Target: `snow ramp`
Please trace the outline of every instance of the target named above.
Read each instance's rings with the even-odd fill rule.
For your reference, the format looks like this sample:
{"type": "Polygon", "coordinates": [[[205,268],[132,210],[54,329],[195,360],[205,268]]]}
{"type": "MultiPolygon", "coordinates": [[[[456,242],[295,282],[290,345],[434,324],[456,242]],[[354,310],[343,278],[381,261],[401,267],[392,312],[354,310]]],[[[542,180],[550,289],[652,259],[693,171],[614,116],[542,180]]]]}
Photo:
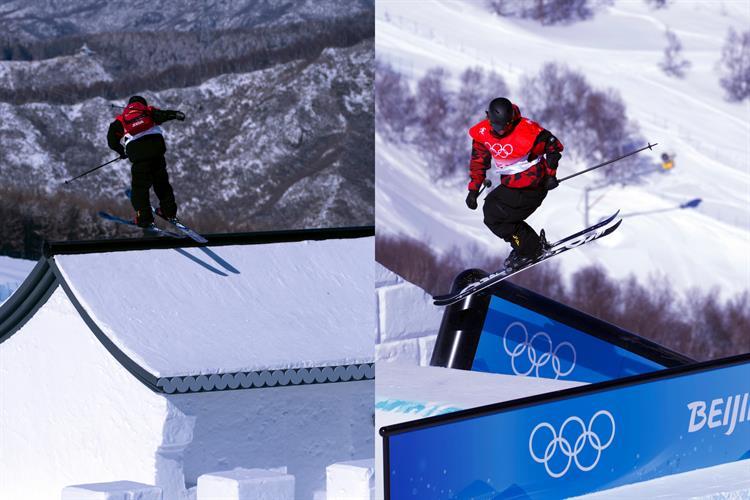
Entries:
{"type": "Polygon", "coordinates": [[[340,381],[373,377],[370,325],[356,310],[371,293],[371,264],[373,233],[372,227],[312,230],[211,236],[204,248],[176,239],[157,239],[48,243],[43,256],[28,278],[0,310],[0,341],[4,341],[20,331],[59,285],[93,334],[128,371],[154,391],[173,393],[340,381]],[[334,307],[320,307],[329,301],[334,307]]]}

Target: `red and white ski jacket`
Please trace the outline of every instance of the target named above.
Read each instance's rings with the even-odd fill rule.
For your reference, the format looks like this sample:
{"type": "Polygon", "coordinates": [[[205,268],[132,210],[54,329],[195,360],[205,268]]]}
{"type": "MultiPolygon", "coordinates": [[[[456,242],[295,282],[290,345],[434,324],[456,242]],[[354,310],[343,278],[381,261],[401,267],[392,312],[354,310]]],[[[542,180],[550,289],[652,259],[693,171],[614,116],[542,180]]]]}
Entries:
{"type": "Polygon", "coordinates": [[[494,161],[500,176],[501,185],[511,188],[528,188],[533,189],[539,187],[547,176],[556,176],[557,163],[564,146],[548,131],[535,122],[521,116],[518,107],[514,105],[514,128],[502,137],[493,130],[489,120],[483,120],[470,128],[469,133],[473,140],[470,164],[470,175],[469,190],[478,190],[486,177],[486,171],[494,161]]]}

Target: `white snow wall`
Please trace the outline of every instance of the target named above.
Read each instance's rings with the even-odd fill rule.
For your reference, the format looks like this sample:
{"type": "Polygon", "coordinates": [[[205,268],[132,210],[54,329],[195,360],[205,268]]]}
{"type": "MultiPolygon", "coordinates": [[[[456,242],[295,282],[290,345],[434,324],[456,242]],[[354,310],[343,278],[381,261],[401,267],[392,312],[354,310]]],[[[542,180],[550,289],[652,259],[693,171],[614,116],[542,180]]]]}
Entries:
{"type": "Polygon", "coordinates": [[[376,361],[381,362],[397,362],[428,367],[442,317],[443,308],[434,306],[430,295],[417,286],[405,280],[380,264],[375,263],[375,286],[377,314],[376,349],[376,361]]]}
{"type": "Polygon", "coordinates": [[[326,489],[326,466],[343,461],[372,458],[374,446],[374,380],[360,381],[212,392],[167,396],[168,401],[181,413],[195,419],[192,442],[187,446],[184,455],[184,474],[188,487],[195,485],[199,476],[208,472],[227,470],[237,467],[266,469],[287,466],[287,472],[295,477],[295,499],[312,500],[315,491],[326,489]]]}
{"type": "Polygon", "coordinates": [[[172,411],[167,399],[149,390],[116,361],[90,331],[59,286],[46,303],[21,330],[4,342],[0,351],[0,498],[58,498],[64,485],[113,481],[125,479],[150,484],[180,480],[178,471],[162,460],[160,450],[177,449],[190,439],[190,420],[172,411]]]}

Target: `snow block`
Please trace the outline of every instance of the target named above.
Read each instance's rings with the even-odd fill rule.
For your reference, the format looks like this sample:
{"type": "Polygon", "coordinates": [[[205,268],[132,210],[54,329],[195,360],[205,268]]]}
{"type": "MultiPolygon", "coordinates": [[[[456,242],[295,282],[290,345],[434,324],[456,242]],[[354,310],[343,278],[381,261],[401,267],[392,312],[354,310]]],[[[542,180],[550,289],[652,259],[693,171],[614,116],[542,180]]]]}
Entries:
{"type": "Polygon", "coordinates": [[[397,285],[389,286],[378,289],[379,300],[380,326],[381,337],[383,341],[390,341],[417,337],[436,333],[442,319],[442,309],[432,305],[432,298],[420,288],[409,283],[403,283],[397,285]]]}
{"type": "Polygon", "coordinates": [[[162,500],[162,489],[158,487],[150,485],[129,481],[117,481],[113,482],[75,485],[65,487],[62,491],[61,500],[162,500]]]}
{"type": "Polygon", "coordinates": [[[294,500],[295,490],[295,480],[294,476],[276,470],[236,468],[232,470],[201,475],[197,482],[197,500],[294,500]]]}
{"type": "Polygon", "coordinates": [[[375,265],[375,287],[379,288],[384,286],[398,284],[404,280],[399,276],[377,262],[375,265]]]}
{"type": "Polygon", "coordinates": [[[433,335],[424,337],[417,339],[419,340],[420,366],[429,366],[432,355],[436,341],[438,335],[433,335]]]}
{"type": "Polygon", "coordinates": [[[370,500],[374,499],[374,459],[366,459],[364,460],[346,461],[330,465],[326,469],[326,480],[327,500],[370,500]]]}
{"type": "Polygon", "coordinates": [[[379,344],[375,346],[376,356],[376,362],[396,362],[414,365],[418,365],[420,360],[419,345],[417,339],[410,339],[402,341],[392,342],[379,344]]]}

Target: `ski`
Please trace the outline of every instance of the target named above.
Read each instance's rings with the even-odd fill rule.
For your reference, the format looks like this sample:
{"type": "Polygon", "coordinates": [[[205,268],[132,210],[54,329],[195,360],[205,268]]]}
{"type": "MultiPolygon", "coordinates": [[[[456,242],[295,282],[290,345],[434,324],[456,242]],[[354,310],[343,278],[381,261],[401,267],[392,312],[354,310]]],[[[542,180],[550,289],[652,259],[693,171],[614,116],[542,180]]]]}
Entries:
{"type": "Polygon", "coordinates": [[[157,213],[156,209],[152,208],[154,214],[167,222],[171,224],[180,231],[184,235],[190,238],[199,243],[204,244],[208,243],[208,240],[204,237],[190,228],[186,226],[181,222],[179,220],[169,219],[166,218],[157,213]]]}
{"type": "MultiPolygon", "coordinates": [[[[188,227],[178,220],[171,220],[164,217],[160,215],[154,207],[152,207],[152,213],[162,219],[171,224],[176,228],[184,235],[190,238],[199,243],[204,244],[208,243],[208,240],[204,237],[190,228],[188,227]]],[[[126,188],[125,193],[130,200],[131,196],[131,190],[126,188]]]]}
{"type": "Polygon", "coordinates": [[[622,219],[612,223],[619,213],[619,209],[615,214],[592,226],[550,244],[541,257],[517,269],[510,270],[506,269],[499,270],[476,282],[469,284],[458,293],[434,296],[433,303],[438,306],[446,306],[457,302],[469,296],[489,289],[498,283],[510,277],[534,266],[556,255],[612,233],[620,226],[622,219]]]}
{"type": "Polygon", "coordinates": [[[582,235],[596,230],[600,228],[608,225],[619,215],[620,211],[619,208],[615,213],[603,219],[599,222],[580,231],[564,238],[554,243],[550,244],[550,248],[554,248],[582,235]]]}
{"type": "Polygon", "coordinates": [[[156,236],[170,237],[179,239],[183,239],[187,235],[161,229],[155,226],[148,228],[142,228],[138,226],[132,221],[110,214],[104,211],[99,211],[98,214],[103,219],[119,224],[142,230],[144,233],[156,236]]]}

